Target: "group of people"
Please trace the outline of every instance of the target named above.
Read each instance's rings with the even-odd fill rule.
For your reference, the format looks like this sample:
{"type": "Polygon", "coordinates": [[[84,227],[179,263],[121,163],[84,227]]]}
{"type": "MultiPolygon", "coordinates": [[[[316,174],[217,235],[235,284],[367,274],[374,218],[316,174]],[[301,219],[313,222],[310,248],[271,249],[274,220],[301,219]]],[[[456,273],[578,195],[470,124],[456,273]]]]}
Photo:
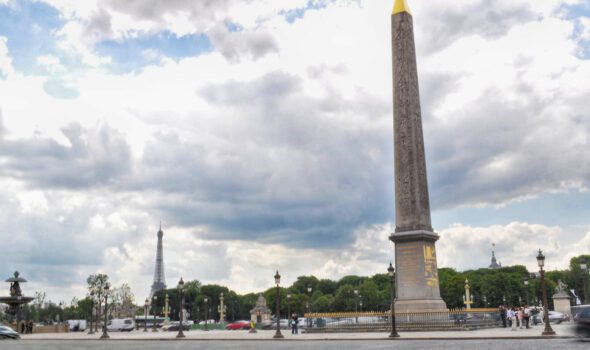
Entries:
{"type": "Polygon", "coordinates": [[[522,329],[524,328],[528,329],[531,325],[536,323],[531,320],[536,320],[535,316],[541,312],[538,308],[534,307],[530,307],[527,305],[519,307],[512,307],[500,306],[500,313],[504,329],[505,328],[510,327],[514,332],[518,328],[522,329]]]}
{"type": "Polygon", "coordinates": [[[34,325],[33,321],[26,321],[20,323],[20,333],[23,334],[32,334],[34,325]]]}

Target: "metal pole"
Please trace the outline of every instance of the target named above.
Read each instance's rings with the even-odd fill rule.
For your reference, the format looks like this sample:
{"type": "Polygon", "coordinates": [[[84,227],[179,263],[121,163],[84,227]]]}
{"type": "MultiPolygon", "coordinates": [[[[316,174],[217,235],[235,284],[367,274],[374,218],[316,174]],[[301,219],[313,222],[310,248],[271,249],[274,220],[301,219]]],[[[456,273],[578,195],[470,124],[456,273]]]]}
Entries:
{"type": "Polygon", "coordinates": [[[588,273],[588,269],[587,269],[583,271],[583,275],[584,291],[584,303],[585,305],[590,304],[590,302],[588,292],[588,284],[587,279],[588,273]]]}
{"type": "Polygon", "coordinates": [[[391,263],[390,262],[390,266],[388,270],[390,276],[391,292],[391,325],[392,329],[389,338],[399,338],[400,336],[397,332],[396,328],[395,315],[395,289],[394,282],[395,280],[394,269],[391,263]]]}
{"type": "Polygon", "coordinates": [[[156,319],[156,303],[157,297],[155,294],[152,299],[152,303],[153,321],[152,332],[157,332],[156,319]]]}
{"type": "Polygon", "coordinates": [[[277,329],[275,334],[272,338],[279,339],[284,338],[280,330],[280,288],[278,284],[277,283],[276,290],[276,311],[277,325],[277,329]]]}
{"type": "Polygon", "coordinates": [[[90,318],[90,328],[88,334],[90,335],[94,334],[93,325],[94,301],[93,293],[91,293],[91,301],[90,318]]]}
{"type": "Polygon", "coordinates": [[[545,280],[545,273],[543,268],[541,266],[540,272],[542,288],[543,299],[544,309],[544,317],[545,327],[543,332],[542,333],[543,336],[552,336],[557,334],[553,331],[553,330],[550,325],[549,318],[549,309],[548,302],[546,285],[545,280]]]}
{"type": "Polygon", "coordinates": [[[108,287],[105,287],[105,299],[104,318],[103,333],[100,339],[108,339],[110,338],[108,334],[107,328],[108,316],[108,295],[107,290],[108,292],[108,287]]]}
{"type": "Polygon", "coordinates": [[[182,288],[181,288],[180,292],[181,296],[180,315],[179,320],[180,318],[180,323],[179,332],[176,338],[185,338],[185,336],[183,332],[183,314],[184,296],[184,292],[182,288]]]}
{"type": "Polygon", "coordinates": [[[207,331],[208,331],[208,322],[209,314],[208,301],[206,297],[205,300],[206,315],[205,322],[205,326],[204,330],[207,331]]]}
{"type": "Polygon", "coordinates": [[[144,306],[144,332],[147,332],[147,322],[148,304],[148,300],[146,299],[144,306]]]}

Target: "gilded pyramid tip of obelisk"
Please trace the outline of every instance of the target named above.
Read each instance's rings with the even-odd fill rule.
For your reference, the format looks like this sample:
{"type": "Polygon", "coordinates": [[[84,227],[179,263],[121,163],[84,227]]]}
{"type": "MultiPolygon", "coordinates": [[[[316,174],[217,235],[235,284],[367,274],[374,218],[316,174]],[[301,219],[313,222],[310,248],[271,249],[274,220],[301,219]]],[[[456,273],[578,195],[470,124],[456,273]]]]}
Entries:
{"type": "Polygon", "coordinates": [[[406,0],[395,0],[394,6],[392,14],[396,14],[404,12],[411,14],[410,10],[406,0]]]}

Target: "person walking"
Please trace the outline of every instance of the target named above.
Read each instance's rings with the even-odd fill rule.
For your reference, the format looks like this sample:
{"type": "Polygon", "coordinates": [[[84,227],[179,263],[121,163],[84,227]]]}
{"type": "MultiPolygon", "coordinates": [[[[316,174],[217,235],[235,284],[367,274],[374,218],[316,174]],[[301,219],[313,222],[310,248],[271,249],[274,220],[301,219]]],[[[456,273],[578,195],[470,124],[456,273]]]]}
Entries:
{"type": "Polygon", "coordinates": [[[523,312],[523,317],[526,329],[528,329],[530,328],[529,323],[530,325],[530,318],[531,314],[529,306],[526,304],[525,304],[523,312]]]}
{"type": "Polygon", "coordinates": [[[524,313],[524,309],[521,307],[520,306],[517,310],[518,325],[521,330],[523,327],[524,313]]]}
{"type": "Polygon", "coordinates": [[[292,324],[291,322],[292,328],[292,334],[298,334],[298,318],[296,314],[293,314],[292,317],[292,324]]]}

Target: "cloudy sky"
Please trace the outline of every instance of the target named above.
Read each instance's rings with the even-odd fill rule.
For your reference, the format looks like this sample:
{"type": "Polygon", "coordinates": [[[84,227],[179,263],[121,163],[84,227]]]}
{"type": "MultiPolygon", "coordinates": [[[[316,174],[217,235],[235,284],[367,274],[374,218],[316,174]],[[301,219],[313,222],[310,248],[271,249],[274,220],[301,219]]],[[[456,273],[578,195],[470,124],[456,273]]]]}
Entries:
{"type": "MultiPolygon", "coordinates": [[[[181,277],[226,285],[243,293],[271,287],[274,270],[279,268],[287,284],[303,274],[336,279],[348,274],[371,275],[385,270],[394,253],[388,236],[394,227],[390,18],[393,0],[0,0],[0,241],[0,276],[5,278],[17,269],[31,281],[24,291],[45,290],[54,302],[85,294],[85,277],[96,272],[108,273],[116,285],[128,281],[140,301],[148,294],[153,274],[158,224],[163,221],[167,282],[170,287],[181,277]]],[[[535,265],[535,249],[545,249],[550,269],[565,267],[570,257],[590,250],[590,2],[586,0],[410,0],[415,23],[433,225],[439,234],[439,265],[461,269],[488,266],[492,241],[497,244],[497,256],[503,264],[535,265]]]]}

